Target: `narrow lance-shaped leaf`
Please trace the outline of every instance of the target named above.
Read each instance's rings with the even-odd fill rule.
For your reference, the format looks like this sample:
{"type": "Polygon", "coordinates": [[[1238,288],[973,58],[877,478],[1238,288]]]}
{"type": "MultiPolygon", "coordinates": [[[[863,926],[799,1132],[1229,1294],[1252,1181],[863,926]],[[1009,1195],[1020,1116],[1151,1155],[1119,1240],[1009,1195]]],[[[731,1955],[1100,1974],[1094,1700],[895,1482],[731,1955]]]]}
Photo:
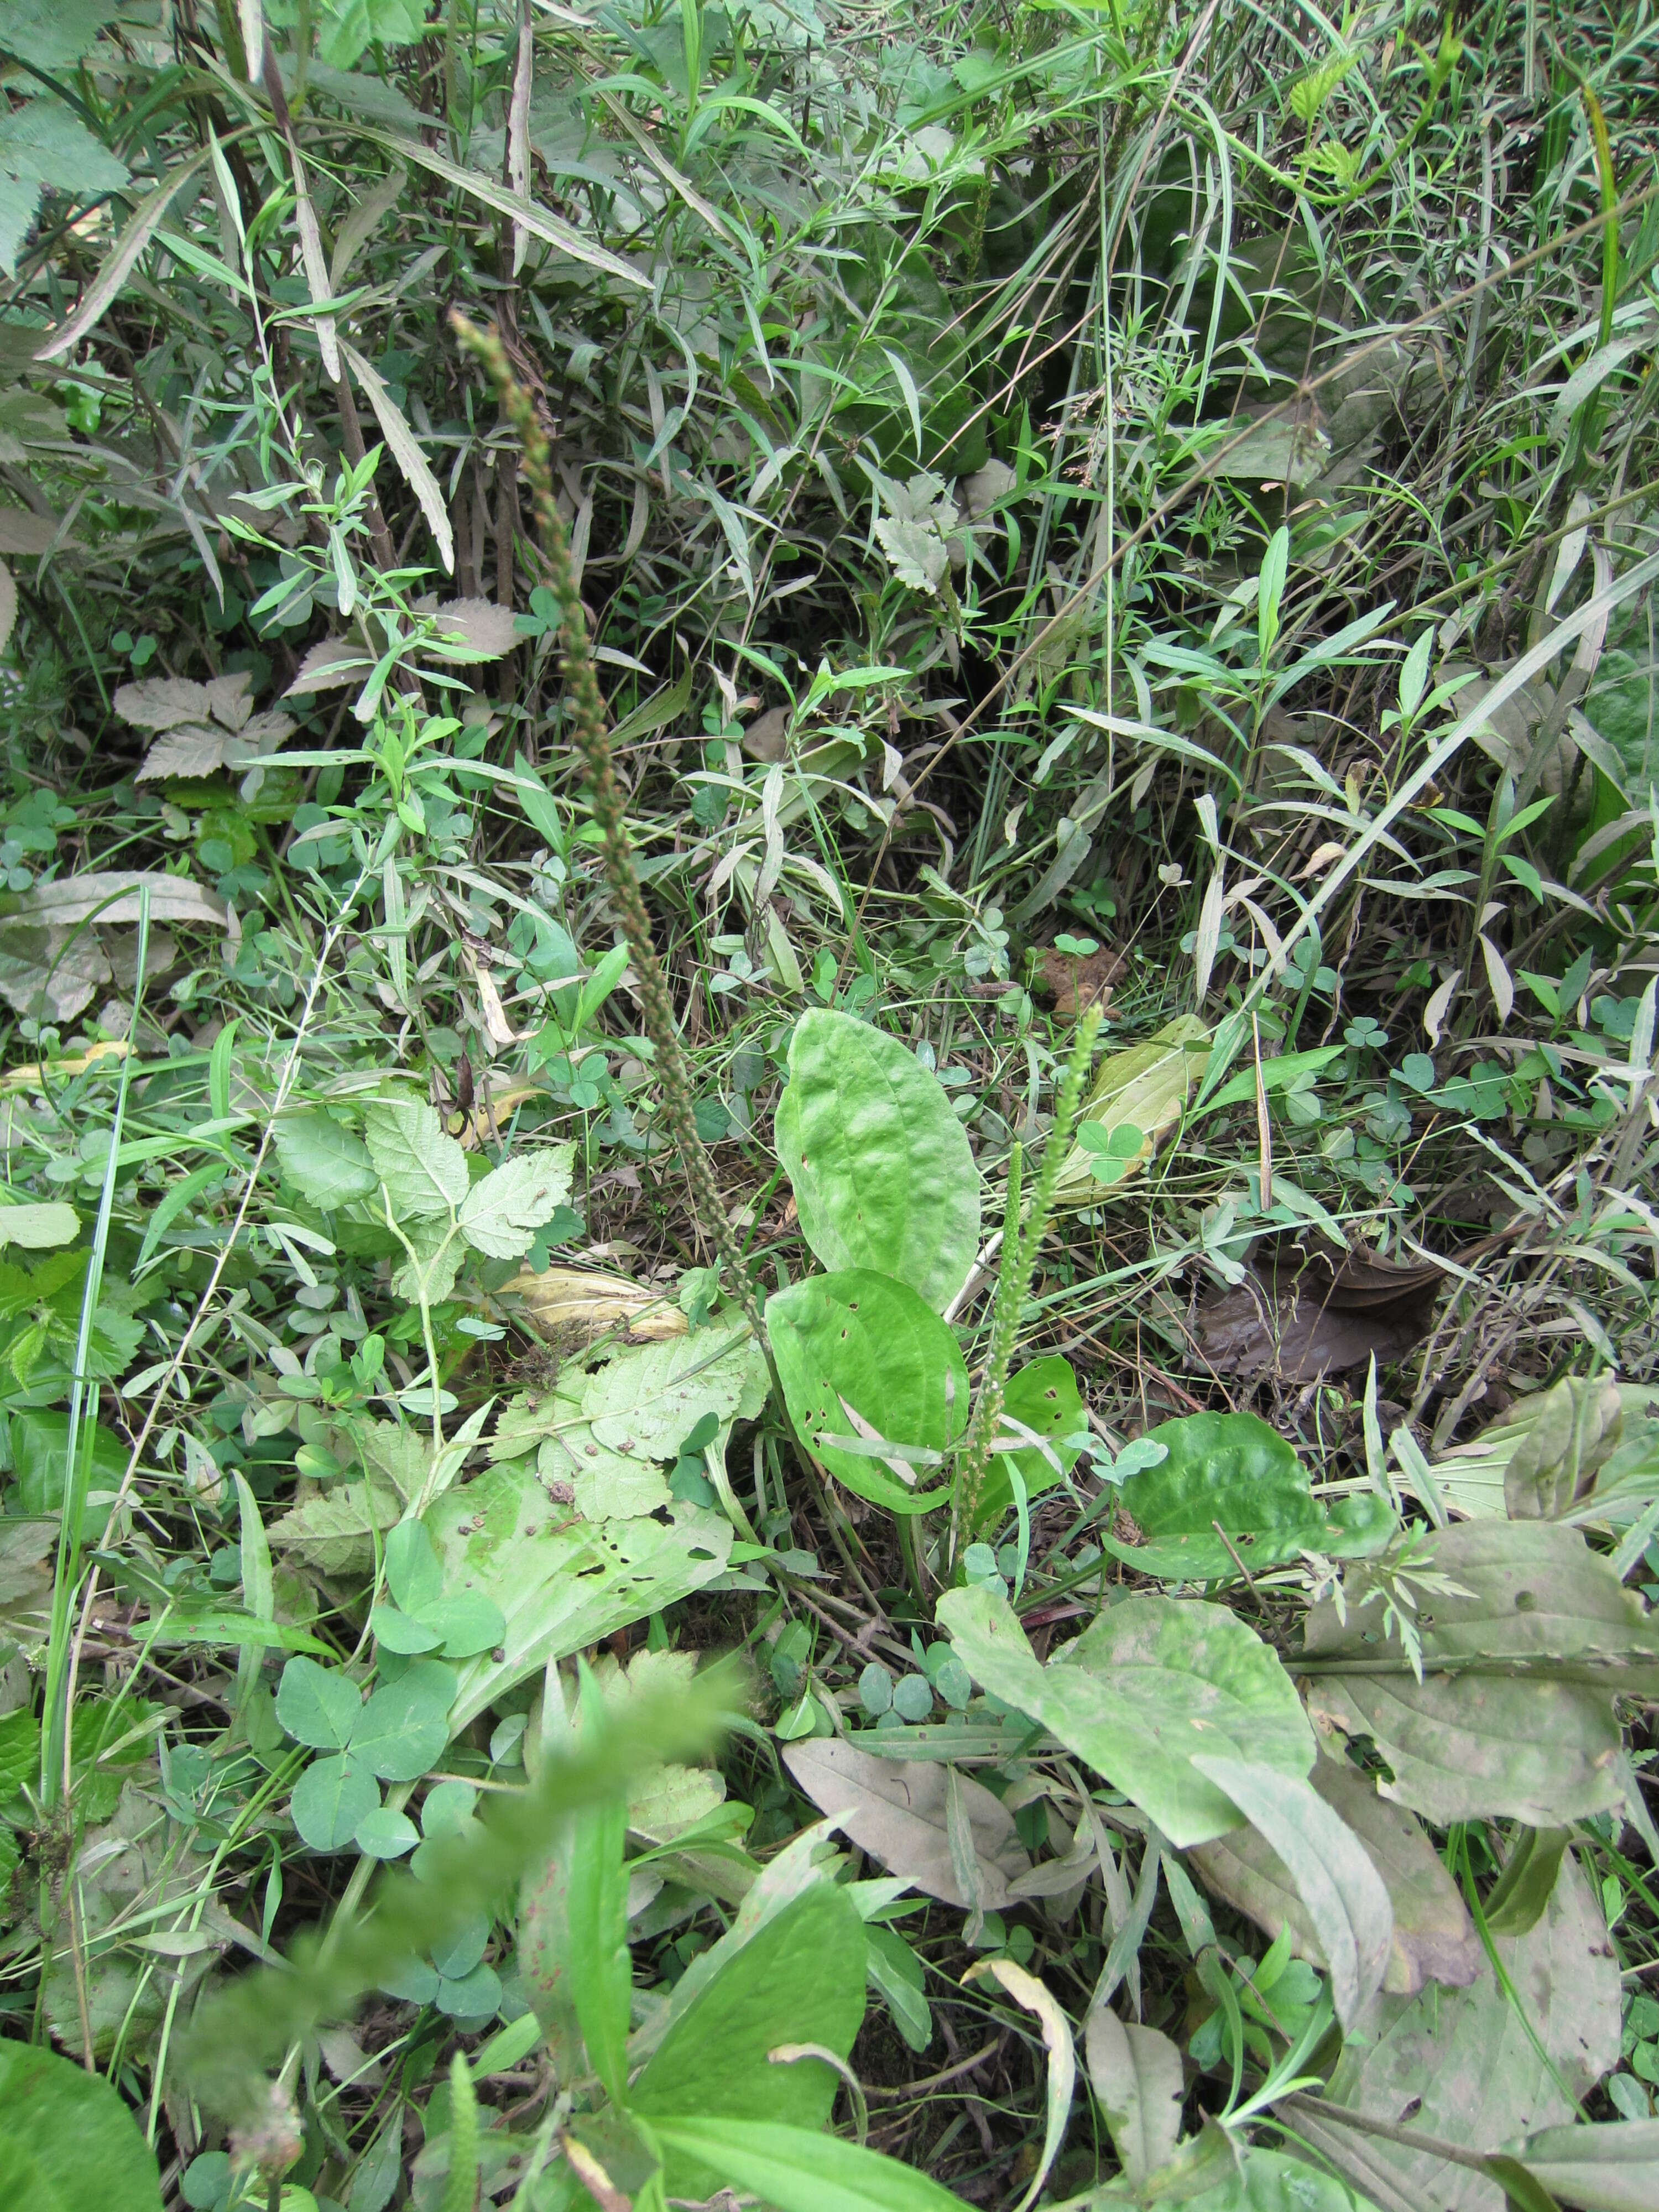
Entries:
{"type": "Polygon", "coordinates": [[[454,573],[453,534],[446,501],[412,429],[380,375],[354,348],[343,342],[340,349],[344,360],[369,402],[392,456],[414,493],[433,536],[446,572],[454,573]]]}

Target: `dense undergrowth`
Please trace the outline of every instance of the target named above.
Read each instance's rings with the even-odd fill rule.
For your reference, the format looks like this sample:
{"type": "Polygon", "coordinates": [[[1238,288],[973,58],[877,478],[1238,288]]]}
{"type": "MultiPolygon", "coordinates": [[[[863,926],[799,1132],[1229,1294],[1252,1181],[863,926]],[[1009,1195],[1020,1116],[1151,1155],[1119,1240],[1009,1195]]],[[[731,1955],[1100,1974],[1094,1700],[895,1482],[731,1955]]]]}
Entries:
{"type": "Polygon", "coordinates": [[[1035,6],[942,9],[686,0],[0,0],[0,992],[7,1027],[0,1091],[0,2195],[43,2208],[555,2208],[754,2201],[792,2212],[1048,2203],[1613,2212],[1659,2202],[1658,1629],[1656,426],[1659,143],[1652,8],[1035,6]]]}

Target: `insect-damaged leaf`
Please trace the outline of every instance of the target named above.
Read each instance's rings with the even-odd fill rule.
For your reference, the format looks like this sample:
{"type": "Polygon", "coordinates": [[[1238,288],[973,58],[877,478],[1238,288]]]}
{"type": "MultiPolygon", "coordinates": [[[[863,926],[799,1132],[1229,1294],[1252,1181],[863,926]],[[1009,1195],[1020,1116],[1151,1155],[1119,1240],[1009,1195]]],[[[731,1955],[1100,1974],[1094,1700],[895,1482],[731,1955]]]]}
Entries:
{"type": "Polygon", "coordinates": [[[1085,2057],[1091,2083],[1103,2113],[1126,2179],[1137,2188],[1148,2173],[1164,2165],[1173,2154],[1179,2139],[1185,2090],[1181,2051],[1162,2031],[1132,2022],[1126,2024],[1108,2007],[1096,2006],[1085,2022],[1085,2057]]]}
{"type": "Polygon", "coordinates": [[[830,1270],[869,1269],[896,1279],[940,1312],[965,1282],[977,1250],[980,1231],[979,1179],[967,1134],[938,1080],[900,1041],[843,1013],[813,1008],[800,1018],[790,1042],[788,1084],[776,1109],[774,1139],[794,1193],[802,1232],[819,1261],[830,1270]]]}
{"type": "Polygon", "coordinates": [[[969,1375],[955,1336],[929,1306],[904,1284],[863,1269],[808,1278],[768,1301],[767,1329],[790,1413],[804,1440],[836,1477],[854,1492],[900,1514],[921,1512],[949,1493],[938,1482],[939,1458],[963,1436],[969,1409],[969,1375]],[[920,1461],[905,1458],[907,1450],[927,1455],[920,1461]]]}
{"type": "MultiPolygon", "coordinates": [[[[1387,1889],[1392,1911],[1392,1937],[1382,1986],[1389,1994],[1410,1995],[1429,1980],[1466,1987],[1480,1970],[1484,1954],[1455,1881],[1413,1814],[1382,1797],[1372,1782],[1343,1760],[1321,1757],[1309,1778],[1312,1788],[1358,1838],[1387,1889]]],[[[1315,1923],[1285,1863],[1261,1833],[1249,1826],[1195,1848],[1190,1856],[1208,1887],[1253,1918],[1272,1939],[1289,1926],[1293,1954],[1322,1968],[1328,1961],[1315,1923]]]]}
{"type": "Polygon", "coordinates": [[[450,1725],[454,1733],[524,1678],[684,1597],[724,1572],[733,1537],[730,1523],[720,1514],[676,1501],[667,1522],[649,1516],[592,1525],[550,1498],[529,1464],[517,1461],[495,1466],[447,1492],[429,1511],[426,1520],[443,1564],[446,1594],[477,1593],[498,1605],[505,1621],[499,1660],[487,1654],[460,1664],[450,1725]]]}
{"type": "Polygon", "coordinates": [[[1161,1423],[1144,1440],[1165,1447],[1163,1459],[1129,1475],[1121,1486],[1119,1502],[1146,1540],[1131,1547],[1108,1535],[1103,1540],[1115,1556],[1144,1572],[1176,1580],[1232,1581],[1246,1570],[1265,1570],[1310,1549],[1337,1558],[1381,1548],[1398,1524],[1384,1502],[1372,1492],[1357,1493],[1328,1515],[1312,1498],[1309,1474],[1291,1445],[1255,1414],[1207,1413],[1161,1423]]]}
{"type": "Polygon", "coordinates": [[[1068,1360],[1055,1353],[1031,1361],[1011,1376],[1004,1395],[1001,1425],[1006,1437],[1018,1440],[1028,1431],[1041,1440],[994,1455],[981,1494],[975,1518],[975,1528],[989,1528],[1010,1510],[1013,1497],[1004,1460],[1012,1459],[1030,1499],[1060,1482],[1074,1466],[1080,1447],[1075,1440],[1087,1427],[1087,1414],[1073,1370],[1068,1360]]]}
{"type": "MultiPolygon", "coordinates": [[[[1585,1881],[1569,1858],[1546,1915],[1529,1936],[1495,1945],[1516,1995],[1512,2000],[1486,1967],[1466,1990],[1426,1989],[1413,1998],[1378,1997],[1346,2045],[1329,2083],[1327,2096],[1371,2118],[1470,2148],[1492,2148],[1571,2117],[1569,2096],[1582,2098],[1619,2057],[1620,1978],[1605,1926],[1585,1881]]],[[[1483,2173],[1310,2116],[1317,2108],[1298,2102],[1292,2126],[1386,2212],[1503,2212],[1503,2191],[1483,2173]]]]}
{"type": "Polygon", "coordinates": [[[1536,1828],[1559,1826],[1621,1802],[1624,1789],[1613,1770],[1622,1740],[1613,1703],[1615,1692],[1651,1694],[1659,1686],[1659,1636],[1641,1603],[1576,1530],[1548,1522],[1460,1522],[1422,1540],[1418,1564],[1459,1589],[1425,1591],[1416,1614],[1422,1640],[1420,1682],[1396,1634],[1384,1637],[1380,1595],[1363,1566],[1345,1577],[1346,1626],[1333,1600],[1322,1601],[1308,1616],[1305,1663],[1315,1716],[1348,1735],[1370,1737],[1394,1772],[1382,1793],[1437,1822],[1489,1816],[1514,1818],[1536,1828]]]}
{"type": "Polygon", "coordinates": [[[1195,1753],[1243,1759],[1299,1778],[1314,1765],[1315,1741],[1292,1684],[1273,1652],[1227,1609],[1152,1595],[1134,1595],[1109,1607],[1047,1667],[1039,1662],[1006,1599],[983,1587],[950,1591],[939,1603],[939,1618],[971,1674],[986,1690],[1040,1723],[1136,1803],[1180,1849],[1201,1843],[1239,1826],[1243,1818],[1231,1797],[1194,1765],[1195,1753]]]}

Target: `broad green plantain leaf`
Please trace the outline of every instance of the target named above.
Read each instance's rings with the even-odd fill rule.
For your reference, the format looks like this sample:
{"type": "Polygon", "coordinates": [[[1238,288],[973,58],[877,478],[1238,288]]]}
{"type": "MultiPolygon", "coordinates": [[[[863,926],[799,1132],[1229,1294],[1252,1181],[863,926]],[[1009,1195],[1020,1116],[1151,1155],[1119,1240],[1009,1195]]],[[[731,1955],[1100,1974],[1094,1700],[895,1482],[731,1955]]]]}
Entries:
{"type": "Polygon", "coordinates": [[[1535,1828],[1559,1826],[1621,1802],[1623,1788],[1613,1770],[1622,1741],[1612,1701],[1616,1692],[1650,1695],[1659,1686],[1659,1632],[1640,1602],[1577,1530],[1556,1523],[1464,1522],[1425,1537],[1414,1554],[1416,1567],[1457,1586],[1425,1592],[1418,1610],[1424,1680],[1419,1680],[1396,1634],[1385,1638],[1376,1582],[1363,1567],[1345,1577],[1346,1626],[1333,1599],[1320,1601],[1307,1618],[1305,1667],[1316,1715],[1347,1735],[1371,1737],[1394,1773],[1382,1793],[1436,1822],[1492,1816],[1511,1817],[1535,1828]]]}
{"type": "Polygon", "coordinates": [[[1659,2119],[1553,2128],[1528,2137],[1514,2153],[1529,2173],[1562,2203],[1590,2212],[1650,2212],[1659,2201],[1659,2119]]]}
{"type": "MultiPolygon", "coordinates": [[[[1381,1797],[1373,1782],[1343,1759],[1321,1757],[1310,1778],[1312,1787],[1359,1838],[1387,1888],[1392,1910],[1393,1936],[1382,1988],[1389,1994],[1411,1995],[1430,1980],[1461,1987],[1468,1985],[1483,1968],[1484,1953],[1455,1883],[1412,1813],[1381,1797]]],[[[1254,1919],[1272,1939],[1289,1927],[1293,1954],[1322,1968],[1328,1963],[1319,1935],[1286,1866],[1256,1830],[1246,1827],[1195,1848],[1190,1856],[1207,1887],[1254,1919]]]]}
{"type": "MultiPolygon", "coordinates": [[[[858,1909],[847,1890],[829,1881],[816,1881],[751,1936],[676,2019],[629,2091],[629,2106],[648,2121],[680,2116],[781,2124],[806,2130],[827,2124],[840,2082],[835,2070],[819,2057],[772,2063],[767,2054],[782,2045],[816,2045],[845,2059],[863,2020],[866,2002],[866,1936],[858,1909]]],[[[715,2194],[726,2178],[701,2161],[672,2153],[667,2166],[669,2195],[700,2198],[715,2194]]]]}
{"type": "Polygon", "coordinates": [[[1346,2031],[1382,1985],[1392,1943],[1392,1911],[1388,1890],[1359,1840],[1309,1782],[1240,1760],[1198,1755],[1193,1764],[1232,1800],[1288,1869],[1316,1934],[1329,1972],[1333,2004],[1346,2031]]]}
{"type": "Polygon", "coordinates": [[[721,2184],[762,2200],[778,2212],[963,2212],[963,2201],[915,2167],[833,2136],[787,2126],[737,2120],[678,2118],[654,2119],[651,2132],[670,2159],[684,2159],[720,2177],[721,2184]]]}
{"type": "Polygon", "coordinates": [[[1077,1141],[1063,1164],[1056,1189],[1056,1203],[1071,1208],[1099,1205],[1108,1187],[1092,1170],[1093,1147],[1120,1130],[1138,1132],[1139,1141],[1122,1162],[1117,1182],[1151,1160],[1162,1137],[1178,1122],[1193,1087],[1207,1066],[1210,1050],[1208,1029],[1196,1016],[1183,1016],[1165,1025],[1147,1042],[1109,1054],[1102,1060],[1080,1118],[1097,1127],[1101,1134],[1087,1142],[1077,1141]]]}
{"type": "Polygon", "coordinates": [[[401,1098],[372,1106],[366,1117],[366,1144],[379,1182],[385,1185],[398,1221],[443,1220],[469,1196],[469,1177],[465,1154],[457,1141],[443,1132],[435,1109],[423,1101],[401,1098]]]}
{"type": "Polygon", "coordinates": [[[520,1256],[530,1249],[537,1231],[544,1226],[570,1193],[574,1142],[567,1142],[512,1159],[490,1172],[466,1193],[459,1212],[460,1227],[469,1243],[488,1256],[503,1260],[520,1256]]]}
{"type": "Polygon", "coordinates": [[[813,1008],[798,1021],[789,1050],[789,1081],[776,1109],[774,1140],[794,1193],[802,1232],[817,1257],[830,1270],[867,1269],[895,1278],[939,1313],[963,1285],[975,1257],[980,1235],[979,1178],[966,1133],[938,1080],[900,1041],[843,1013],[813,1008]]]}
{"type": "Polygon", "coordinates": [[[1133,1547],[1109,1535],[1103,1540],[1112,1554],[1143,1572],[1179,1580],[1233,1582],[1240,1577],[1239,1560],[1247,1570],[1267,1570],[1311,1549],[1337,1558],[1382,1548],[1397,1527],[1397,1519],[1378,1495],[1364,1492],[1345,1500],[1330,1517],[1312,1498],[1308,1473],[1290,1443],[1254,1413],[1204,1413],[1164,1422],[1148,1432],[1146,1440],[1166,1447],[1164,1459],[1127,1477],[1119,1501],[1148,1540],[1133,1547]]]}
{"type": "Polygon", "coordinates": [[[314,1112],[277,1122],[274,1141],[283,1175],[307,1201],[326,1212],[353,1200],[368,1196],[378,1189],[379,1178],[368,1147],[360,1138],[323,1113],[314,1112]]]}
{"type": "Polygon", "coordinates": [[[1623,1430],[1624,1407],[1618,1382],[1612,1376],[1588,1378],[1567,1376],[1542,1395],[1527,1433],[1508,1463],[1504,1476],[1504,1498],[1510,1519],[1553,1519],[1565,1514],[1594,1486],[1598,1470],[1617,1448],[1623,1430]]]}
{"type": "Polygon", "coordinates": [[[48,2050],[9,2039],[0,2044],[0,2202],[26,2212],[161,2212],[162,2200],[156,2160],[130,2109],[109,2081],[48,2050]]]}
{"type": "Polygon", "coordinates": [[[499,1465],[448,1491],[429,1510],[426,1522],[443,1563],[446,1595],[475,1592],[499,1606],[506,1621],[498,1659],[487,1654],[461,1664],[449,1726],[456,1733],[517,1682],[700,1589],[725,1571],[732,1540],[732,1524],[716,1512],[674,1500],[666,1522],[653,1516],[594,1525],[550,1498],[530,1466],[516,1461],[499,1465]]]}
{"type": "Polygon", "coordinates": [[[956,1337],[927,1304],[902,1283],[863,1269],[809,1278],[768,1301],[767,1328],[792,1419],[809,1448],[847,1488],[896,1514],[915,1514],[938,1504],[950,1493],[936,1479],[940,1461],[965,1430],[969,1407],[969,1378],[956,1337]]]}
{"type": "Polygon", "coordinates": [[[1194,1754],[1241,1758],[1300,1779],[1314,1764],[1315,1741],[1291,1681],[1273,1651],[1224,1607],[1154,1595],[1131,1596],[1109,1607],[1046,1667],[1039,1663],[1006,1598],[982,1586],[950,1591],[939,1601],[938,1616],[973,1677],[988,1692],[1039,1722],[1144,1810],[1178,1849],[1202,1843],[1239,1826],[1243,1818],[1229,1796],[1196,1769],[1194,1754]]]}
{"type": "MultiPolygon", "coordinates": [[[[1026,1429],[1043,1439],[1046,1449],[1034,1443],[1005,1455],[1014,1460],[1030,1499],[1060,1482],[1074,1465],[1080,1446],[1073,1439],[1087,1430],[1087,1415],[1071,1363],[1060,1355],[1048,1355],[1029,1363],[1010,1377],[1004,1396],[1002,1430],[1006,1436],[1018,1437],[1026,1429]]],[[[975,1528],[991,1528],[1012,1509],[1012,1494],[1003,1454],[994,1455],[982,1489],[975,1517],[975,1528]]]]}
{"type": "MultiPolygon", "coordinates": [[[[1411,1999],[1377,1997],[1344,2048],[1326,2093],[1332,2100],[1394,2125],[1405,2122],[1414,2132],[1475,2149],[1489,2149],[1572,2117],[1568,2096],[1582,2098],[1619,2059],[1620,1977],[1604,1923],[1585,1881],[1570,1857],[1545,1917],[1529,1936],[1495,1944],[1516,1995],[1513,2003],[1489,1970],[1466,1990],[1427,1989],[1411,1999]]],[[[1316,2118],[1304,2103],[1297,2107],[1293,2128],[1387,2212],[1503,2212],[1502,2191],[1480,2172],[1316,2118]]]]}
{"type": "Polygon", "coordinates": [[[1185,2087],[1181,2051],[1162,2031],[1134,2023],[1125,2024],[1108,2006],[1091,2009],[1085,2025],[1085,2057],[1091,2083],[1102,2110],[1127,2181],[1136,2186],[1173,2156],[1180,2135],[1185,2087]]]}

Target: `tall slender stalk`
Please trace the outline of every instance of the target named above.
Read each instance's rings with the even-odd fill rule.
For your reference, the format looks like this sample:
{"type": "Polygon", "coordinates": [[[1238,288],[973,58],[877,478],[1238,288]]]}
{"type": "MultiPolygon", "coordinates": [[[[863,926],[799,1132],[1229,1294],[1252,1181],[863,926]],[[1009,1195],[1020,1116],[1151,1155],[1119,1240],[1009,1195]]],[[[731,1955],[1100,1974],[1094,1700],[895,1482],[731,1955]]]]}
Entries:
{"type": "Polygon", "coordinates": [[[600,690],[564,526],[556,507],[550,447],[529,393],[514,375],[498,331],[479,330],[456,311],[449,319],[461,346],[478,362],[495,386],[503,413],[517,433],[539,542],[561,611],[561,638],[570,729],[587,772],[592,813],[601,830],[606,878],[617,906],[661,1084],[664,1114],[690,1183],[695,1213],[709,1234],[750,1326],[762,1335],[761,1316],[694,1116],[693,1098],[666,982],[658,957],[627,830],[625,800],[613,768],[605,705],[600,690]]]}
{"type": "Polygon", "coordinates": [[[99,1404],[99,1385],[88,1376],[90,1349],[110,1230],[125,1113],[142,1013],[150,925],[149,884],[141,879],[133,1004],[119,1076],[99,1207],[84,1281],[65,1440],[64,1487],[47,1654],[40,1776],[42,1802],[51,1809],[68,1788],[73,1674],[70,1663],[70,1621],[82,1572],[83,1527],[99,1404]]]}
{"type": "Polygon", "coordinates": [[[951,1553],[954,1562],[969,1538],[990,1464],[992,1444],[1001,1421],[1006,1389],[1037,1255],[1054,1209],[1055,1191],[1069,1147],[1100,1022],[1099,1008],[1091,1008],[1078,1020],[1073,1049],[1059,1088],[1055,1111],[1028,1213],[1022,1224],[1023,1176],[1020,1151],[1017,1146],[1010,1162],[1002,1252],[989,1356],[957,1465],[953,1488],[951,1553]]]}

